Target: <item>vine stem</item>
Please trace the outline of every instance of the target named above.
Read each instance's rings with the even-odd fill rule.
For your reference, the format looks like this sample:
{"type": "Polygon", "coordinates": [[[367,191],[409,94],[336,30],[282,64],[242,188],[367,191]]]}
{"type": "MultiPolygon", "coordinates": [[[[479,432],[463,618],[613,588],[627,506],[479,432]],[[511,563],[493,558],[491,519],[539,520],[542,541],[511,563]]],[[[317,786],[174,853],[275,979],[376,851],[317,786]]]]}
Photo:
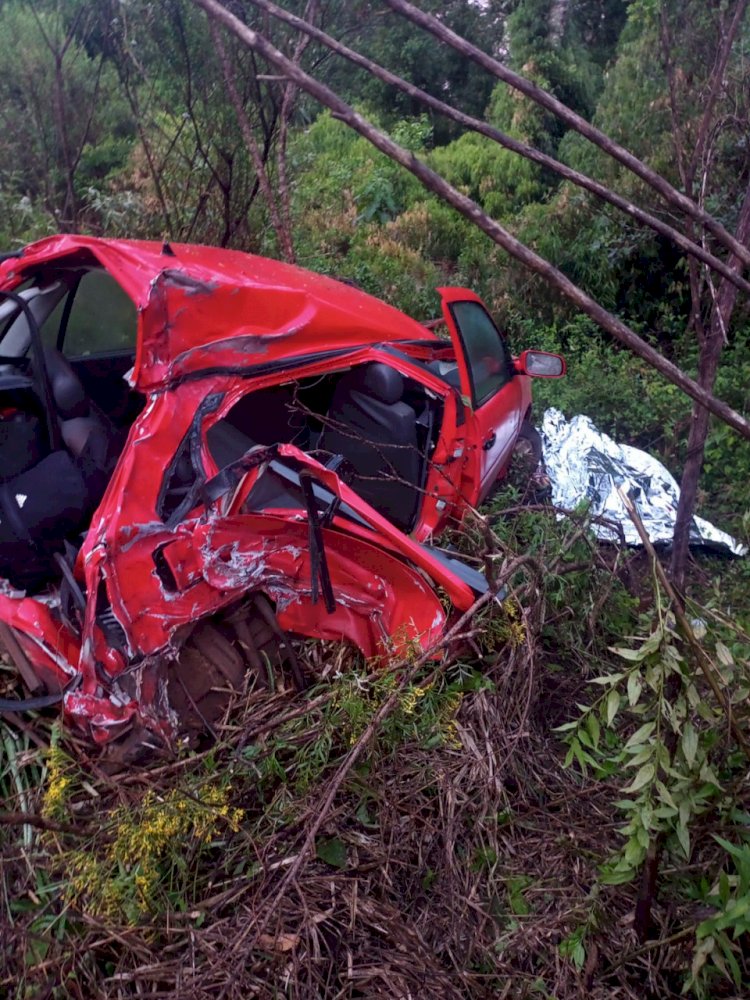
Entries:
{"type": "Polygon", "coordinates": [[[675,616],[683,636],[693,651],[697,662],[725,715],[730,729],[738,745],[750,762],[750,747],[733,714],[730,701],[721,688],[716,678],[716,668],[698,640],[684,611],[683,604],[659,560],[634,503],[619,486],[617,491],[629,516],[635,527],[651,559],[657,576],[665,591],[670,599],[675,616]]]}

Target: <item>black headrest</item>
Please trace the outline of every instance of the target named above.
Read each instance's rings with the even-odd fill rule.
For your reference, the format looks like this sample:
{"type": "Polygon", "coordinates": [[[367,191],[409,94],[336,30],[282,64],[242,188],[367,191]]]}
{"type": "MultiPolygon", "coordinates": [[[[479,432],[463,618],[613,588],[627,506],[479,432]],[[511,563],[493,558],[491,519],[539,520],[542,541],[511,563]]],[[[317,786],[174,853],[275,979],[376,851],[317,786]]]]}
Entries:
{"type": "Polygon", "coordinates": [[[356,378],[356,388],[360,391],[366,392],[386,404],[391,404],[400,401],[403,395],[404,385],[403,376],[395,369],[383,363],[374,362],[354,371],[356,378]]]}
{"type": "Polygon", "coordinates": [[[64,419],[87,416],[89,412],[89,402],[85,391],[79,379],[64,356],[56,350],[46,348],[45,357],[53,398],[59,414],[64,419]]]}

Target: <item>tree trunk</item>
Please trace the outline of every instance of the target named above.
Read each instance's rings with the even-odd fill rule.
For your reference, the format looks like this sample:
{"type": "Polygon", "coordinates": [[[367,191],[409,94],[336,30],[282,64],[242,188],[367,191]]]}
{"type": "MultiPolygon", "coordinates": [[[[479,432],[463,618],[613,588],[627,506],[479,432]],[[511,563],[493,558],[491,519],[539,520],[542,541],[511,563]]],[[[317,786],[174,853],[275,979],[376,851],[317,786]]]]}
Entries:
{"type": "MultiPolygon", "coordinates": [[[[709,412],[702,406],[694,405],[688,441],[688,451],[681,482],[680,493],[674,533],[671,566],[671,575],[676,588],[683,589],[688,552],[689,537],[709,426],[709,412]]],[[[713,392],[720,358],[736,301],[737,289],[727,281],[722,279],[712,308],[710,324],[705,343],[701,348],[698,382],[705,391],[713,392]]],[[[750,189],[749,185],[742,205],[736,231],[736,239],[745,243],[750,243],[750,189]]],[[[743,268],[742,262],[735,256],[730,259],[730,266],[739,271],[743,268]]]]}

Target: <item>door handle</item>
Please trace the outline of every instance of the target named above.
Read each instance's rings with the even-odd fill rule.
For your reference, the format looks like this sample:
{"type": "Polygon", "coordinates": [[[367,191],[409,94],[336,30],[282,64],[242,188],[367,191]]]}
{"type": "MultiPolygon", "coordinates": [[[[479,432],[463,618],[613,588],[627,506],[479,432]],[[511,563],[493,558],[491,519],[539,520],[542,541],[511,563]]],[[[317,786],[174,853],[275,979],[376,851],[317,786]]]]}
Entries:
{"type": "Polygon", "coordinates": [[[490,436],[485,439],[482,446],[483,450],[488,451],[493,447],[496,442],[496,432],[493,431],[490,436]]]}

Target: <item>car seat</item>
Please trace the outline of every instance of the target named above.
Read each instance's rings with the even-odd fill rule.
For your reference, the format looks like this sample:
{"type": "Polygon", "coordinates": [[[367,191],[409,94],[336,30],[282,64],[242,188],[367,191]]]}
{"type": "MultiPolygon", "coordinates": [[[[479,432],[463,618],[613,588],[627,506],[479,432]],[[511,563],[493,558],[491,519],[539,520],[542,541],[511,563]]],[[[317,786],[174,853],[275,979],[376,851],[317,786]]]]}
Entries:
{"type": "Polygon", "coordinates": [[[110,473],[115,432],[111,424],[89,398],[80,380],[63,354],[56,350],[47,348],[45,352],[45,360],[54,404],[56,409],[63,442],[72,455],[89,466],[88,473],[93,476],[110,473]]]}
{"type": "Polygon", "coordinates": [[[65,539],[72,538],[85,529],[106,488],[116,457],[112,444],[113,434],[107,420],[90,402],[79,380],[62,354],[48,349],[45,354],[53,403],[56,410],[64,449],[49,450],[32,465],[11,476],[0,477],[0,515],[0,575],[7,577],[14,585],[28,589],[38,587],[54,573],[54,553],[61,550],[65,539]]]}
{"type": "Polygon", "coordinates": [[[402,530],[408,530],[412,527],[419,507],[422,458],[417,445],[417,423],[415,410],[402,400],[404,389],[404,378],[397,370],[383,363],[374,362],[346,373],[337,383],[326,418],[326,423],[318,442],[318,448],[334,455],[341,454],[353,469],[350,485],[365,500],[402,530]]]}

